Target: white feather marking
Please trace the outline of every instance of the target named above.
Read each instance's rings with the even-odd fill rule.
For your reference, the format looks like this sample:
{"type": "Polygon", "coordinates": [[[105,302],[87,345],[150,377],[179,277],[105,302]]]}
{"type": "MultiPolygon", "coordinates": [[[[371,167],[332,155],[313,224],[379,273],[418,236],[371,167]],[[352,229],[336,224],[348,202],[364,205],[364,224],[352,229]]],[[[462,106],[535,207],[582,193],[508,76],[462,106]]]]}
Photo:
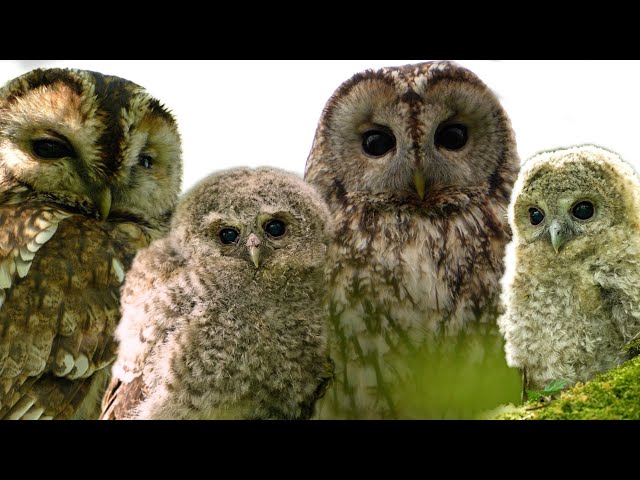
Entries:
{"type": "Polygon", "coordinates": [[[48,241],[54,235],[57,230],[58,226],[57,224],[53,224],[47,228],[39,233],[35,238],[36,242],[37,242],[42,245],[48,241]]]}
{"type": "Polygon", "coordinates": [[[35,253],[36,252],[40,249],[42,245],[40,244],[34,239],[26,244],[27,249],[31,252],[35,253]]]}
{"type": "Polygon", "coordinates": [[[35,399],[28,397],[22,397],[17,403],[11,410],[6,418],[9,420],[17,420],[21,418],[33,405],[35,403],[35,399]]]}
{"type": "Polygon", "coordinates": [[[0,306],[1,308],[5,300],[6,296],[4,290],[0,289],[0,306]]]}
{"type": "Polygon", "coordinates": [[[27,262],[23,261],[19,258],[15,258],[15,262],[17,269],[18,274],[20,278],[24,278],[27,274],[30,268],[31,264],[31,261],[27,262]]]}
{"type": "Polygon", "coordinates": [[[57,356],[58,356],[57,363],[58,367],[63,367],[63,369],[56,372],[55,371],[55,375],[60,376],[64,376],[68,374],[72,369],[74,365],[74,360],[72,355],[64,352],[60,352],[57,356]]]}
{"type": "Polygon", "coordinates": [[[41,416],[39,420],[53,420],[53,417],[51,416],[41,416]]]}
{"type": "Polygon", "coordinates": [[[30,251],[25,247],[21,247],[19,251],[21,259],[25,261],[30,261],[35,257],[35,253],[30,251]]]}
{"type": "Polygon", "coordinates": [[[114,258],[112,260],[112,267],[120,283],[122,283],[124,279],[125,275],[124,268],[120,261],[118,259],[114,258]]]}
{"type": "Polygon", "coordinates": [[[9,288],[12,284],[11,280],[11,276],[9,270],[9,261],[13,264],[13,259],[0,263],[0,288],[9,288]]]}
{"type": "Polygon", "coordinates": [[[24,414],[21,419],[24,420],[39,420],[44,412],[44,408],[42,407],[37,407],[33,406],[35,407],[31,407],[29,411],[24,414]]]}
{"type": "Polygon", "coordinates": [[[87,372],[89,365],[88,357],[82,353],[75,361],[75,366],[67,376],[67,378],[74,380],[79,378],[87,372]]]}

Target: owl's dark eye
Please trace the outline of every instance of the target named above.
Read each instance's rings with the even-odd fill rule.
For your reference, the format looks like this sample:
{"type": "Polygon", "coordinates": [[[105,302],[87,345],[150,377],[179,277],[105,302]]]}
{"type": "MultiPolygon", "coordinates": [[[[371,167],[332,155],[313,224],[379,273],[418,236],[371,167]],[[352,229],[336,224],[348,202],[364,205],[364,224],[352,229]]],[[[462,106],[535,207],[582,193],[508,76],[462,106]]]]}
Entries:
{"type": "Polygon", "coordinates": [[[572,210],[572,214],[577,218],[581,220],[586,220],[592,217],[594,213],[594,207],[592,203],[588,201],[582,201],[575,205],[572,210]]]}
{"type": "Polygon", "coordinates": [[[541,223],[543,221],[544,217],[544,213],[540,210],[532,207],[533,208],[529,208],[529,214],[530,220],[532,225],[537,225],[541,223]]]}
{"type": "Polygon", "coordinates": [[[362,145],[364,152],[368,155],[378,157],[384,155],[395,147],[396,143],[395,137],[389,132],[381,130],[368,130],[363,135],[362,145]]]}
{"type": "Polygon", "coordinates": [[[139,164],[144,167],[144,168],[149,169],[152,167],[153,163],[153,159],[150,155],[146,154],[141,154],[139,157],[139,164]]]}
{"type": "Polygon", "coordinates": [[[468,134],[466,126],[459,124],[448,124],[446,125],[441,125],[436,132],[434,139],[435,141],[435,145],[450,150],[458,150],[466,145],[468,138],[468,134]]]}
{"type": "Polygon", "coordinates": [[[240,233],[236,229],[230,228],[225,228],[220,231],[219,236],[223,244],[230,244],[235,243],[240,233]]]}
{"type": "Polygon", "coordinates": [[[285,223],[279,220],[272,220],[267,222],[264,226],[264,230],[270,235],[274,237],[280,237],[286,233],[286,227],[285,223]]]}
{"type": "Polygon", "coordinates": [[[74,156],[75,153],[71,147],[63,141],[55,139],[48,138],[46,139],[33,140],[32,145],[32,151],[39,157],[45,159],[57,159],[74,156]]]}

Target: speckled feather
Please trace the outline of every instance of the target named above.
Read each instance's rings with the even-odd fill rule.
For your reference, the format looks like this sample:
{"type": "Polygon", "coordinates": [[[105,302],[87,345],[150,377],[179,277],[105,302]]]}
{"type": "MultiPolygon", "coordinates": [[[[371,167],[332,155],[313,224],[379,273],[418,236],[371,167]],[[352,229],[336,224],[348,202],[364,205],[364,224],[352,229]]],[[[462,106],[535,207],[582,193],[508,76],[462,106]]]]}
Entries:
{"type": "Polygon", "coordinates": [[[80,70],[53,69],[35,70],[9,82],[0,92],[0,419],[98,418],[101,393],[108,379],[109,366],[115,358],[114,330],[119,320],[119,288],[137,250],[167,231],[170,216],[177,200],[181,175],[180,143],[173,117],[139,86],[124,79],[80,70]],[[44,138],[67,146],[70,154],[59,158],[39,158],[33,143],[44,138]],[[157,159],[153,173],[141,168],[138,159],[143,152],[157,159]],[[109,213],[106,220],[99,217],[104,209],[109,213]]]}
{"type": "Polygon", "coordinates": [[[113,379],[103,403],[103,419],[210,419],[233,418],[256,419],[305,419],[312,415],[317,398],[322,395],[331,378],[332,365],[327,356],[323,304],[324,300],[323,275],[327,245],[331,237],[331,224],[327,207],[315,191],[294,175],[271,168],[248,169],[237,168],[212,175],[203,180],[181,199],[169,236],[139,252],[125,282],[122,299],[123,319],[116,333],[120,344],[118,359],[113,368],[113,379]],[[264,223],[273,217],[287,222],[287,233],[280,239],[269,237],[263,230],[264,223]],[[245,244],[252,233],[261,239],[260,265],[255,266],[245,244]],[[234,227],[240,233],[236,244],[222,245],[218,232],[225,227],[234,227]]]}
{"type": "Polygon", "coordinates": [[[505,211],[519,162],[509,119],[492,92],[473,73],[448,61],[360,72],[338,88],[325,107],[306,166],[305,179],[320,190],[335,217],[335,239],[329,251],[327,272],[331,294],[328,307],[331,354],[336,364],[336,384],[319,404],[320,418],[393,418],[410,416],[409,412],[396,412],[392,387],[410,379],[402,357],[431,344],[441,335],[454,336],[469,329],[471,324],[495,325],[504,248],[510,237],[505,211]],[[439,124],[458,121],[469,128],[469,143],[459,151],[446,151],[434,145],[434,136],[439,124]],[[366,156],[362,149],[362,132],[382,126],[395,134],[396,148],[380,158],[366,156]],[[426,193],[423,199],[418,196],[414,178],[415,171],[423,175],[426,193]]]}
{"type": "Polygon", "coordinates": [[[555,380],[566,380],[570,385],[580,381],[586,381],[620,363],[626,358],[623,348],[640,330],[640,179],[630,166],[612,152],[594,146],[582,146],[540,154],[527,161],[515,186],[509,210],[509,219],[514,232],[514,239],[507,249],[506,262],[508,267],[503,279],[506,312],[498,321],[506,340],[506,352],[509,365],[526,370],[527,388],[537,390],[555,380]],[[594,204],[594,214],[588,221],[572,218],[572,207],[584,199],[594,204]],[[557,253],[552,246],[549,228],[554,219],[563,226],[564,242],[557,253]],[[530,220],[528,210],[533,207],[541,209],[545,214],[544,220],[534,227],[530,220]]]}

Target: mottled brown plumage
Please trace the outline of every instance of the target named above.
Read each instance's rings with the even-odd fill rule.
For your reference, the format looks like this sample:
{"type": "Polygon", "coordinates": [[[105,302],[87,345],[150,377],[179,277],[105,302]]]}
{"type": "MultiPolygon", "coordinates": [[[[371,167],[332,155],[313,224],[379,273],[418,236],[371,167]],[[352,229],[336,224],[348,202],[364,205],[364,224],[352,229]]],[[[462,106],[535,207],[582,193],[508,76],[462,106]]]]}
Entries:
{"type": "Polygon", "coordinates": [[[430,347],[439,336],[455,336],[482,323],[494,331],[504,246],[510,240],[505,211],[519,164],[511,123],[494,94],[471,72],[448,61],[366,71],[353,76],[336,90],[323,111],[306,167],[305,179],[320,190],[334,215],[336,232],[329,254],[327,271],[331,293],[328,308],[331,354],[336,364],[336,384],[318,405],[323,418],[403,418],[412,416],[411,412],[397,412],[393,389],[399,384],[412,381],[403,357],[430,347]]]}
{"type": "Polygon", "coordinates": [[[306,419],[312,415],[316,401],[324,392],[332,374],[332,364],[327,357],[324,315],[324,270],[327,246],[331,239],[331,222],[327,207],[314,189],[294,175],[272,168],[237,168],[209,175],[181,198],[169,235],[139,252],[126,279],[122,294],[122,321],[115,334],[120,344],[111,384],[103,401],[103,419],[306,419]]]}
{"type": "Polygon", "coordinates": [[[114,360],[116,346],[111,338],[119,319],[119,288],[137,250],[165,233],[179,192],[182,168],[179,136],[172,116],[140,86],[123,79],[94,72],[64,69],[36,70],[10,81],[0,91],[0,419],[98,418],[100,397],[109,375],[108,365],[114,360]]]}

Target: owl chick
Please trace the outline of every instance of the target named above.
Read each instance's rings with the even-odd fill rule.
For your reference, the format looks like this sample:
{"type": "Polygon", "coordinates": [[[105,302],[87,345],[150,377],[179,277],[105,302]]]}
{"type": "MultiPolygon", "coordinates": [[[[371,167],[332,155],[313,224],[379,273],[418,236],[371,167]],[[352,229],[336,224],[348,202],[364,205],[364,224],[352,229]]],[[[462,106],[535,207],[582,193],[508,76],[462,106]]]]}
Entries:
{"type": "Polygon", "coordinates": [[[539,154],[526,162],[515,185],[509,211],[509,220],[514,233],[506,254],[507,270],[503,280],[506,313],[497,320],[505,339],[508,365],[525,370],[526,388],[539,389],[554,380],[564,380],[571,384],[589,379],[625,360],[623,346],[640,331],[640,181],[635,172],[614,153],[592,146],[583,146],[539,154]]]}
{"type": "Polygon", "coordinates": [[[115,359],[115,345],[112,336],[119,319],[119,289],[136,251],[166,233],[179,194],[182,169],[180,140],[173,116],[141,87],[127,80],[94,72],[68,69],[36,69],[7,83],[0,91],[0,419],[40,419],[98,418],[101,396],[108,379],[110,363],[115,359]]]}
{"type": "Polygon", "coordinates": [[[328,253],[330,345],[331,355],[336,364],[335,386],[319,405],[322,418],[394,418],[402,415],[397,409],[392,387],[408,379],[402,356],[433,342],[436,336],[454,336],[469,329],[471,324],[495,325],[504,249],[510,237],[505,212],[519,163],[511,123],[495,95],[471,72],[449,61],[364,71],[340,85],[323,110],[306,167],[305,179],[321,192],[335,219],[335,239],[328,253]]]}
{"type": "Polygon", "coordinates": [[[323,309],[323,275],[327,246],[331,238],[330,214],[320,196],[300,178],[274,168],[237,168],[211,175],[190,190],[179,203],[169,236],[139,252],[126,279],[122,295],[122,321],[115,334],[120,343],[118,358],[113,368],[113,380],[103,402],[103,419],[305,419],[311,417],[316,399],[323,393],[331,376],[332,366],[327,357],[323,309]]]}

